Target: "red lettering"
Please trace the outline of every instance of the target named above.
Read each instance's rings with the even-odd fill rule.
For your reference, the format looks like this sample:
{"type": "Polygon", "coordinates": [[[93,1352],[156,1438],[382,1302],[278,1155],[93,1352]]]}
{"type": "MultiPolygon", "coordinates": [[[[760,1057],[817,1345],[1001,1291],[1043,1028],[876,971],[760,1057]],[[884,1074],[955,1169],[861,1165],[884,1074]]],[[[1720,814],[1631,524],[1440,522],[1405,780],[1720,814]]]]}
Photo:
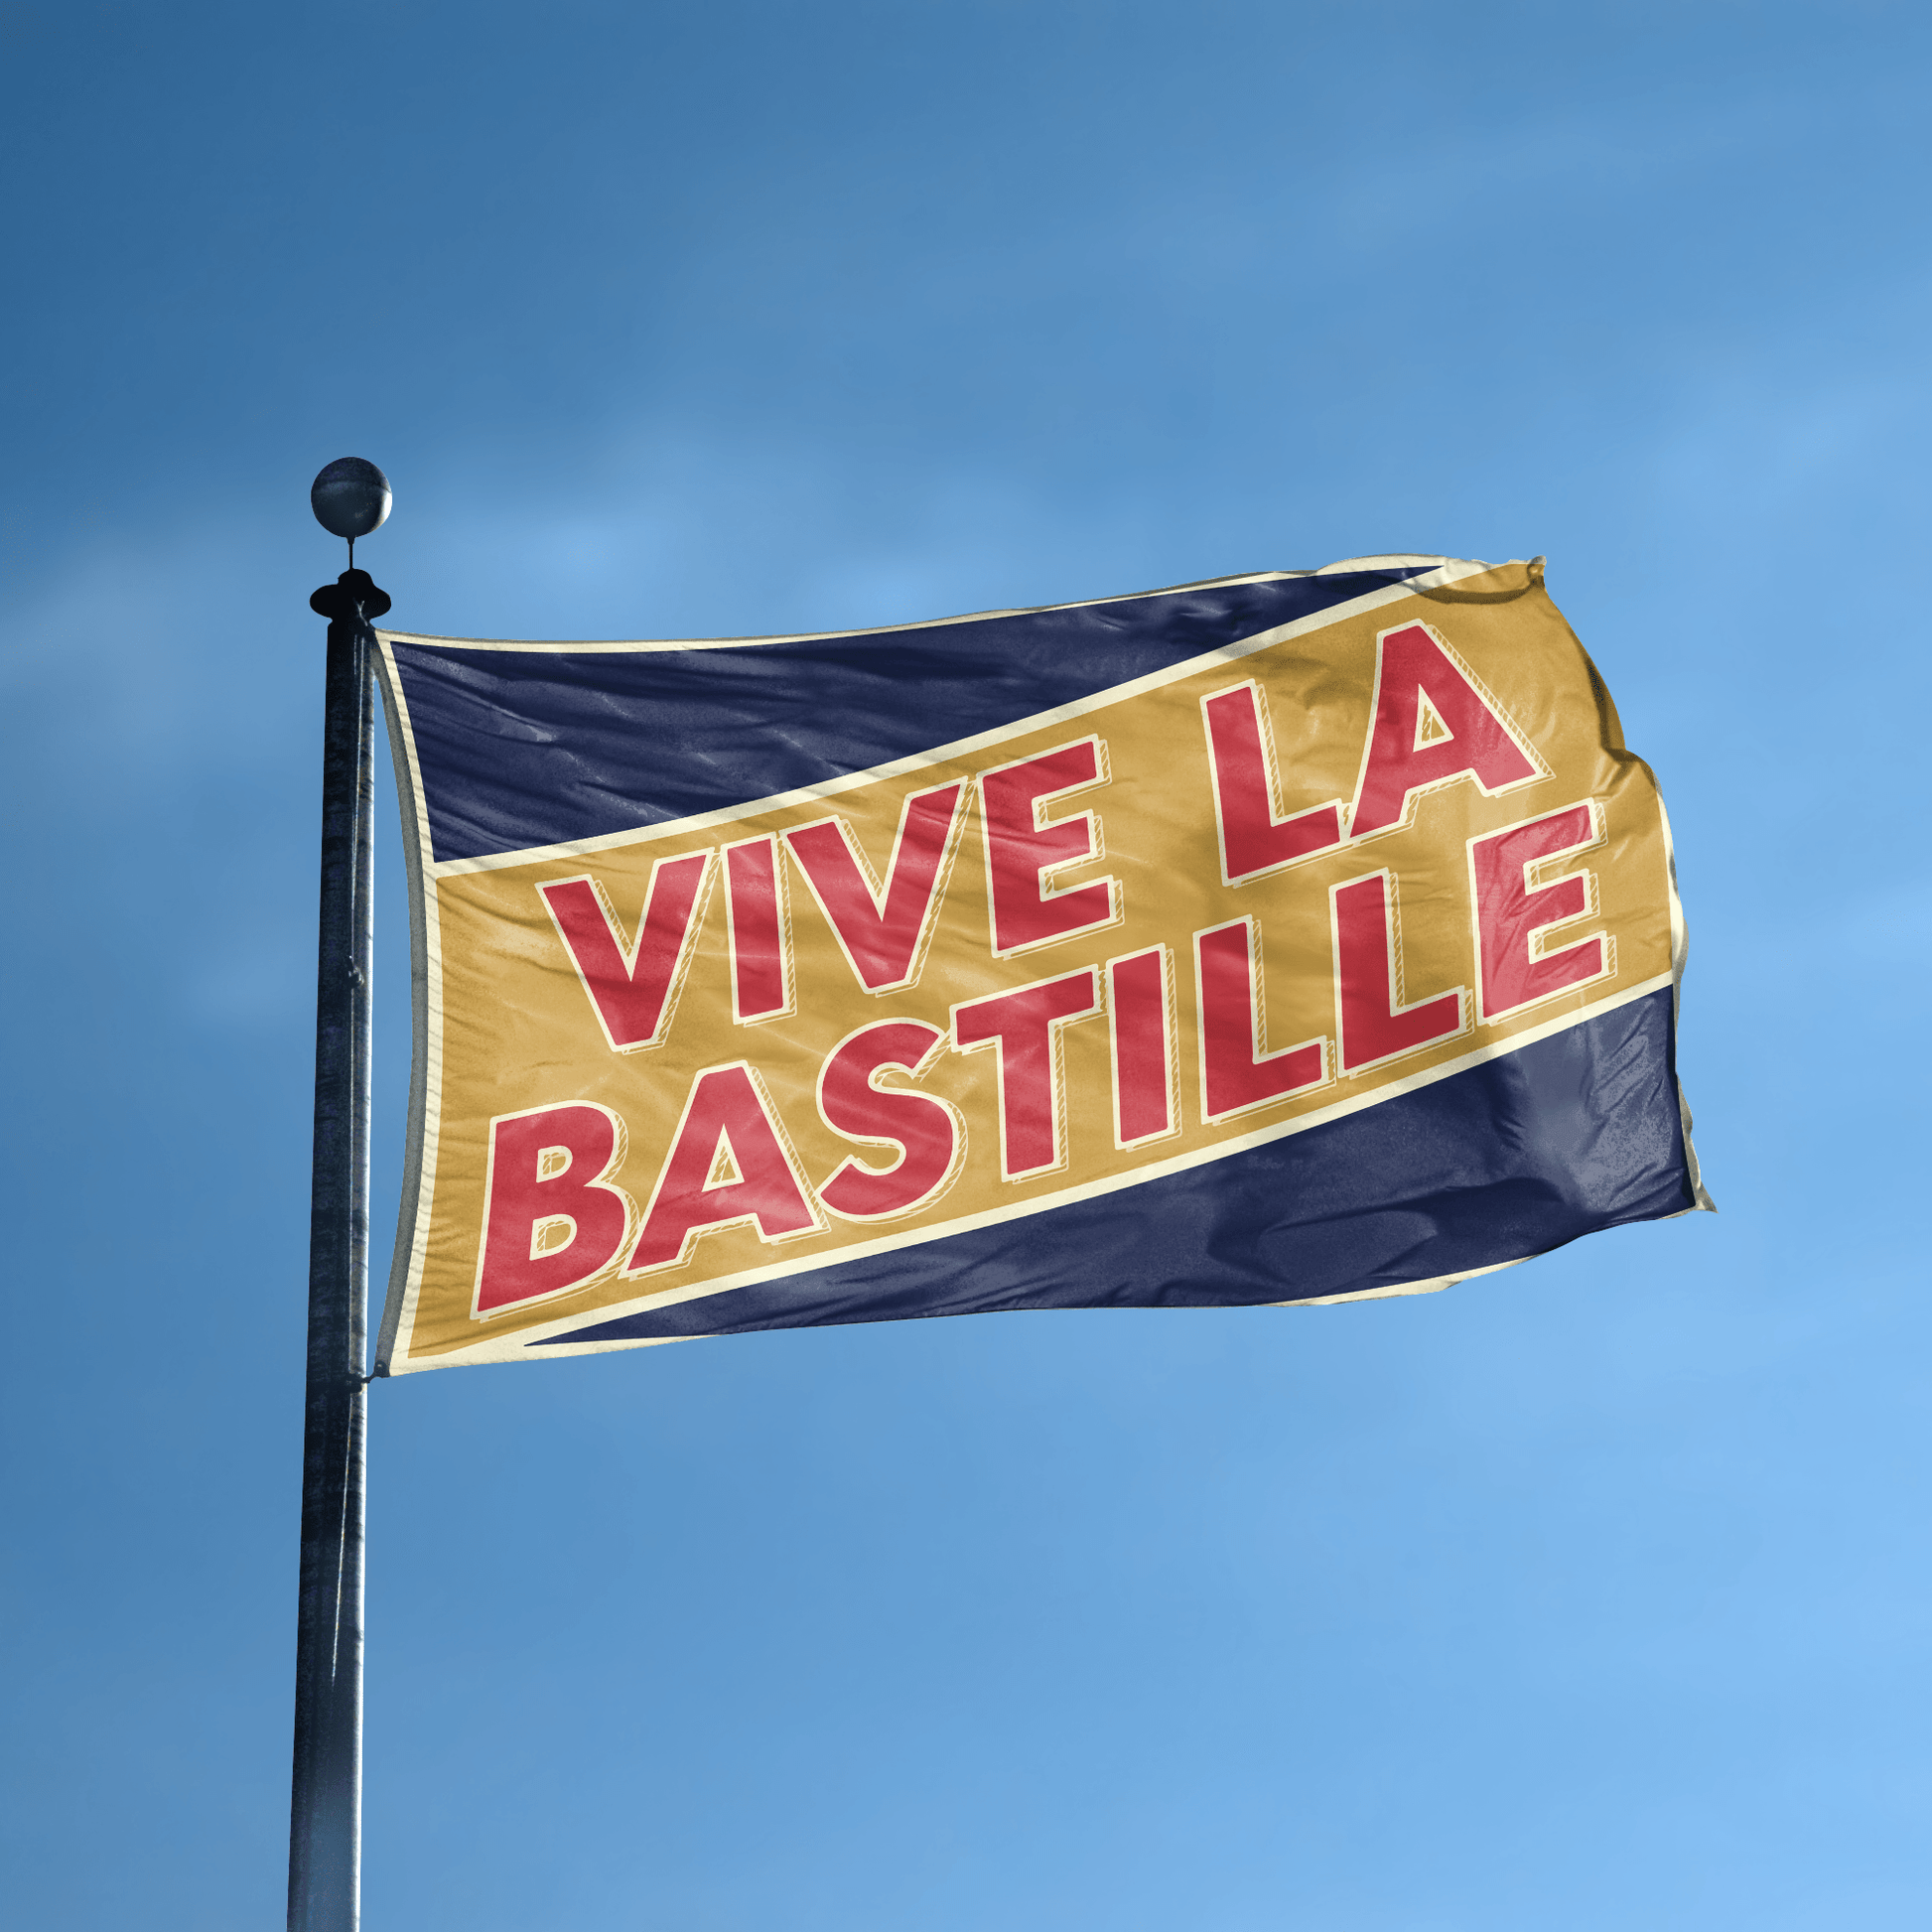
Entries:
{"type": "Polygon", "coordinates": [[[1599,932],[1553,948],[1546,943],[1549,929],[1591,914],[1597,905],[1594,876],[1582,867],[1539,886],[1531,886],[1531,869],[1546,861],[1571,855],[1604,842],[1600,808],[1592,800],[1468,841],[1478,946],[1478,1005],[1481,1021],[1490,1022],[1614,972],[1614,940],[1599,932]]]}
{"type": "Polygon", "coordinates": [[[1102,858],[1104,850],[1099,819],[1092,810],[1049,822],[1044,807],[1059,797],[1110,782],[1103,740],[1093,737],[981,773],[980,782],[994,956],[1004,958],[1108,925],[1119,917],[1118,884],[1110,877],[1069,889],[1048,887],[1048,875],[1102,858]]]}
{"type": "Polygon", "coordinates": [[[1124,1150],[1178,1133],[1173,1061],[1175,1033],[1172,956],[1165,944],[1107,961],[1108,1008],[1113,1065],[1116,1146],[1124,1150]]]}
{"type": "Polygon", "coordinates": [[[956,1109],[936,1096],[881,1085],[881,1076],[895,1070],[916,1078],[947,1040],[945,1032],[923,1021],[879,1022],[849,1035],[826,1058],[818,1080],[818,1107],[824,1122],[847,1140],[896,1149],[896,1159],[886,1168],[873,1168],[849,1156],[817,1190],[823,1205],[842,1218],[855,1221],[881,1221],[900,1217],[935,1200],[957,1176],[964,1150],[964,1128],[956,1109]]]}
{"type": "Polygon", "coordinates": [[[785,832],[785,838],[860,984],[872,994],[900,990],[915,984],[950,865],[966,793],[965,781],[959,780],[908,795],[903,803],[884,889],[844,818],[836,816],[785,832]]]}
{"type": "Polygon", "coordinates": [[[633,1205],[626,1192],[607,1179],[624,1158],[625,1136],[622,1122],[611,1110],[595,1103],[575,1102],[539,1108],[491,1120],[483,1224],[477,1278],[475,1311],[479,1315],[584,1287],[620,1256],[632,1223],[633,1205]]]}
{"type": "Polygon", "coordinates": [[[1341,1071],[1352,1074],[1463,1033],[1468,1022],[1463,988],[1412,1004],[1404,1005],[1403,960],[1394,877],[1385,870],[1331,888],[1331,901],[1337,969],[1336,996],[1341,1071]]]}
{"type": "Polygon", "coordinates": [[[624,1273],[631,1277],[683,1264],[701,1234],[750,1222],[767,1245],[817,1231],[825,1225],[811,1200],[791,1145],[755,1069],[743,1061],[704,1069],[695,1078],[624,1273]]]}
{"type": "Polygon", "coordinates": [[[732,965],[734,1019],[741,1026],[787,1015],[793,1012],[788,908],[776,838],[768,836],[728,844],[724,849],[728,922],[732,965]]]}
{"type": "Polygon", "coordinates": [[[1201,699],[1208,744],[1224,884],[1232,886],[1265,876],[1340,843],[1340,800],[1284,816],[1280,811],[1281,785],[1276,745],[1264,693],[1253,679],[1201,699]]]}
{"type": "Polygon", "coordinates": [[[1194,933],[1202,1116],[1210,1125],[1324,1084],[1328,1078],[1326,1036],[1272,1050],[1267,1050],[1259,927],[1250,916],[1194,933]]]}
{"type": "Polygon", "coordinates": [[[537,888],[582,981],[611,1047],[619,1052],[659,1045],[667,1035],[700,920],[710,875],[711,854],[707,851],[655,861],[635,940],[627,939],[601,882],[588,876],[543,884],[537,888]]]}
{"type": "Polygon", "coordinates": [[[957,1050],[968,1051],[993,1043],[996,1050],[1000,1109],[1003,1179],[1018,1180],[1060,1169],[1066,1162],[1062,1036],[1064,1026],[1099,1014],[1097,972],[1087,969],[953,1007],[953,1039],[957,1050]]]}
{"type": "Polygon", "coordinates": [[[1380,635],[1373,720],[1349,824],[1350,839],[1359,839],[1409,823],[1418,795],[1471,776],[1486,795],[1494,795],[1549,774],[1532,748],[1449,646],[1426,624],[1412,623],[1380,635]]]}

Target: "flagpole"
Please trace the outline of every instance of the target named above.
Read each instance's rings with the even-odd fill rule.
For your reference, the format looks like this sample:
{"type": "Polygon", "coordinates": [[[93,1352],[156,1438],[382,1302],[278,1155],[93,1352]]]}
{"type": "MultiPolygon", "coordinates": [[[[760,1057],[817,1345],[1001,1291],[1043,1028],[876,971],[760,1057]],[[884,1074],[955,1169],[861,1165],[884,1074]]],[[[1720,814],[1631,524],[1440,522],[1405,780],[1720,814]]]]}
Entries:
{"type": "MultiPolygon", "coordinates": [[[[288,1920],[290,1932],[356,1932],[359,1915],[366,1314],[369,1159],[374,736],[371,620],[387,613],[391,600],[353,567],[312,596],[311,608],[328,619],[309,1304],[288,1920]]],[[[311,493],[318,519],[352,543],[387,516],[389,486],[375,467],[350,458],[325,469],[311,493]]]]}

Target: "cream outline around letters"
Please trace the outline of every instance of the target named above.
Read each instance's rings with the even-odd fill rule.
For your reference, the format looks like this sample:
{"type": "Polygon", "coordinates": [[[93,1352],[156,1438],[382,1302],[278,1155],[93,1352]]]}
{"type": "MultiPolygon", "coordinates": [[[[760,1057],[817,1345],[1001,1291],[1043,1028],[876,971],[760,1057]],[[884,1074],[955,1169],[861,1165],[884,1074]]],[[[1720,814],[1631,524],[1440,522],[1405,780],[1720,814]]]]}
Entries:
{"type": "Polygon", "coordinates": [[[1256,678],[1250,678],[1205,694],[1199,700],[1205,739],[1223,886],[1235,888],[1267,878],[1338,850],[1344,842],[1350,804],[1346,799],[1329,800],[1283,816],[1277,811],[1282,801],[1279,750],[1265,691],[1256,678]],[[1278,830],[1331,810],[1335,816],[1335,840],[1281,861],[1234,875],[1229,866],[1221,778],[1221,763],[1207,705],[1243,690],[1249,691],[1263,763],[1265,790],[1271,828],[1278,830]]]}
{"type": "Polygon", "coordinates": [[[626,1266],[619,1270],[620,1279],[635,1280],[687,1265],[698,1241],[706,1235],[750,1223],[761,1244],[772,1246],[825,1231],[827,1223],[786,1129],[758,1067],[743,1058],[698,1069],[690,1081],[674,1133],[670,1136],[649,1196],[637,1225],[637,1240],[648,1225],[672,1160],[678,1150],[699,1086],[713,1073],[744,1070],[812,1221],[810,1226],[767,1236],[755,1211],[686,1228],[676,1257],[635,1270],[626,1266]]]}
{"type": "Polygon", "coordinates": [[[1002,1182],[1021,1182],[1065,1170],[1070,1165],[1063,1055],[1064,1028],[1099,1016],[1103,1011],[1102,972],[1091,965],[954,1005],[949,1009],[952,1050],[963,1053],[993,1048],[995,1054],[1001,1153],[1002,1182]],[[1009,1171],[1004,1035],[996,1034],[970,1043],[959,1040],[956,1020],[963,1009],[1009,999],[1078,977],[1084,972],[1090,984],[1090,1002],[1086,1009],[1052,1019],[1048,1024],[1048,1074],[1052,1107],[1054,1155],[1053,1162],[1019,1172],[1009,1171]]]}
{"type": "MultiPolygon", "coordinates": [[[[1497,797],[1553,776],[1551,768],[1541,753],[1479,677],[1435,625],[1416,618],[1377,632],[1376,668],[1357,778],[1347,810],[1347,843],[1353,845],[1412,826],[1421,799],[1429,793],[1469,778],[1486,797],[1497,797]],[[1414,628],[1422,628],[1533,768],[1530,774],[1491,789],[1472,770],[1464,769],[1408,789],[1397,820],[1358,834],[1354,827],[1374,746],[1385,670],[1386,640],[1414,628]]],[[[1418,680],[1419,691],[1448,732],[1449,726],[1418,680]]]]}
{"type": "Polygon", "coordinates": [[[1164,941],[1156,945],[1110,958],[1104,963],[1103,978],[1108,1015],[1110,1054],[1113,1079],[1112,1116],[1116,1152],[1126,1152],[1178,1136],[1182,1131],[1178,1087],[1178,1025],[1176,979],[1172,948],[1164,941]],[[1128,1140],[1121,1137],[1121,1110],[1122,1090],[1114,968],[1152,954],[1160,955],[1164,1002],[1163,1040],[1168,1128],[1128,1140]]]}
{"type": "Polygon", "coordinates": [[[867,1086],[879,1093],[912,1093],[913,1089],[880,1087],[879,1076],[897,1069],[914,1079],[921,1078],[950,1040],[948,1031],[920,1019],[874,1021],[851,1031],[824,1056],[815,1084],[815,1099],[820,1120],[830,1133],[861,1146],[897,1147],[899,1156],[887,1168],[873,1168],[848,1155],[814,1191],[822,1209],[839,1220],[860,1225],[879,1225],[905,1218],[934,1204],[948,1192],[963,1171],[967,1152],[967,1126],[960,1108],[940,1094],[918,1092],[913,1096],[942,1108],[952,1121],[953,1155],[945,1174],[921,1195],[905,1205],[877,1214],[858,1215],[841,1210],[825,1198],[824,1190],[850,1168],[880,1179],[897,1172],[906,1158],[905,1144],[888,1136],[859,1136],[834,1126],[825,1112],[823,1097],[825,1075],[833,1060],[848,1044],[880,1027],[914,1025],[932,1034],[931,1042],[915,1064],[891,1059],[876,1063],[867,1076],[867,1086]]]}
{"type": "Polygon", "coordinates": [[[757,1026],[795,1015],[797,1011],[787,862],[777,834],[771,833],[726,843],[720,850],[725,889],[733,1023],[739,1026],[757,1026]],[[761,844],[769,848],[778,937],[778,960],[785,1002],[779,1007],[748,1016],[741,1012],[736,905],[729,855],[761,844]]]}
{"type": "Polygon", "coordinates": [[[1117,879],[1111,875],[1065,887],[1048,887],[1048,877],[1081,866],[1104,862],[1104,829],[1097,809],[1093,808],[1048,821],[1045,809],[1056,800],[1112,783],[1107,742],[1099,734],[1090,735],[983,769],[974,780],[979,793],[991,948],[995,959],[1007,960],[1108,929],[1124,921],[1123,894],[1117,879]],[[984,779],[1085,745],[1093,746],[1095,777],[1033,795],[1031,810],[1034,832],[1084,823],[1089,850],[1083,854],[1038,869],[1035,880],[1039,902],[1044,905],[1097,885],[1106,887],[1109,906],[1107,917],[1011,947],[1000,946],[1000,918],[994,895],[993,835],[984,790],[984,779]]]}
{"type": "Polygon", "coordinates": [[[938,910],[945,897],[962,832],[973,780],[959,777],[942,784],[908,791],[903,798],[883,886],[845,816],[835,813],[784,830],[781,841],[800,872],[861,989],[875,997],[907,990],[916,985],[936,927],[938,910]],[[867,981],[811,873],[791,843],[797,834],[826,825],[836,826],[878,915],[883,919],[914,802],[958,786],[940,855],[931,880],[905,975],[877,987],[867,981]]]}
{"type": "Polygon", "coordinates": [[[718,868],[715,849],[706,847],[701,852],[670,855],[654,860],[635,934],[626,941],[621,920],[601,881],[590,873],[536,883],[535,889],[549,915],[611,1050],[620,1054],[647,1050],[663,1044],[668,1037],[681,992],[689,970],[718,868]],[[614,1037],[602,1007],[547,896],[550,889],[583,882],[591,887],[627,975],[633,978],[661,869],[701,856],[704,862],[652,1034],[644,1039],[619,1044],[614,1037]]]}
{"type": "MultiPolygon", "coordinates": [[[[623,1257],[641,1224],[633,1197],[623,1187],[608,1178],[621,1164],[627,1151],[627,1125],[612,1108],[591,1100],[568,1100],[519,1110],[489,1118],[483,1209],[478,1232],[478,1255],[470,1308],[472,1320],[486,1320],[573,1293],[595,1282],[623,1257]],[[484,1312],[479,1306],[487,1249],[490,1204],[493,1194],[498,1124],[560,1110],[566,1107],[589,1107],[606,1116],[614,1130],[613,1153],[595,1178],[583,1183],[616,1194],[624,1207],[624,1230],[612,1254],[590,1272],[564,1286],[507,1302],[484,1312]]],[[[540,1175],[543,1158],[555,1149],[547,1147],[538,1150],[540,1178],[555,1179],[571,1165],[550,1175],[540,1175]]],[[[571,1217],[553,1216],[533,1218],[531,1239],[539,1222],[571,1217]]]]}
{"type": "Polygon", "coordinates": [[[1328,1036],[1323,1035],[1272,1050],[1266,1047],[1265,993],[1260,925],[1252,914],[1195,930],[1191,936],[1195,985],[1196,1054],[1202,1124],[1212,1127],[1272,1105],[1298,1099],[1332,1082],[1335,1055],[1328,1036]],[[1299,1086],[1216,1113],[1208,1107],[1204,983],[1201,967],[1200,940],[1238,925],[1246,927],[1252,1064],[1259,1065],[1285,1058],[1311,1045],[1318,1048],[1321,1065],[1320,1076],[1299,1086]]]}
{"type": "Polygon", "coordinates": [[[1545,950],[1546,936],[1555,928],[1596,915],[1600,908],[1595,872],[1584,867],[1533,883],[1531,875],[1544,867],[1606,844],[1606,812],[1601,800],[1591,797],[1469,838],[1464,844],[1470,891],[1469,902],[1477,989],[1476,1000],[1477,1026],[1484,1026],[1515,1018],[1535,1007],[1616,977],[1615,939],[1608,930],[1581,936],[1551,950],[1545,950]],[[1561,957],[1586,945],[1601,942],[1601,962],[1597,973],[1491,1014],[1485,1007],[1482,919],[1474,861],[1475,847],[1583,807],[1590,813],[1591,837],[1523,863],[1525,897],[1580,877],[1585,884],[1586,903],[1580,912],[1527,929],[1530,960],[1535,963],[1561,957]]]}
{"type": "Polygon", "coordinates": [[[1336,1023],[1336,1060],[1339,1078],[1353,1078],[1452,1039],[1459,1038],[1473,1031],[1472,1002],[1468,989],[1460,985],[1412,1001],[1403,1001],[1405,990],[1397,882],[1392,870],[1386,867],[1329,886],[1329,907],[1336,1023]],[[1393,1020],[1453,993],[1457,1000],[1457,1024],[1454,1030],[1352,1066],[1346,1061],[1347,1044],[1343,1022],[1341,947],[1338,912],[1338,893],[1378,877],[1384,881],[1384,935],[1388,958],[1389,1018],[1393,1020]]]}

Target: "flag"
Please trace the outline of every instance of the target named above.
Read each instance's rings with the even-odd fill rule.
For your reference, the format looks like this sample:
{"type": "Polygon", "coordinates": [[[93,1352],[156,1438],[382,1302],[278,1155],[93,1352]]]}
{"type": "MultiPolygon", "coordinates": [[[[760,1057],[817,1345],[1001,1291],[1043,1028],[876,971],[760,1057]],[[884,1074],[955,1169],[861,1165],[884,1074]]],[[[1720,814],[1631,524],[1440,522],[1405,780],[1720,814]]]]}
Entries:
{"type": "Polygon", "coordinates": [[[577,1353],[772,1327],[1035,1309],[1319,1304],[1442,1288],[1611,1226],[1705,1207],[1674,1063],[1683,940],[1668,826],[1652,771],[1626,748],[1609,694],[1531,564],[1382,556],[1103,600],[865,631],[689,642],[524,643],[380,632],[380,659],[410,866],[416,1036],[407,1175],[378,1360],[381,1373],[577,1353]]]}

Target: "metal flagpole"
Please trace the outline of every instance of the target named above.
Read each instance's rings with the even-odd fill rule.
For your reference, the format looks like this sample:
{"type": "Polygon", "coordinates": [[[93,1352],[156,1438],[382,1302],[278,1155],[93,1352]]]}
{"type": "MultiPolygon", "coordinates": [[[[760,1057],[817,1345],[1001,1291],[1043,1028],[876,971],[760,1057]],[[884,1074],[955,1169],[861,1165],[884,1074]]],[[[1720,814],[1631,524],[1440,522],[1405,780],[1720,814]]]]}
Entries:
{"type": "Polygon", "coordinates": [[[376,528],[388,513],[391,492],[380,471],[357,458],[326,467],[316,481],[311,499],[323,526],[349,540],[350,569],[312,596],[311,608],[328,619],[309,1311],[288,1923],[291,1932],[356,1932],[359,1914],[366,1311],[369,1161],[374,705],[371,621],[388,612],[391,600],[352,564],[353,539],[376,528]]]}

